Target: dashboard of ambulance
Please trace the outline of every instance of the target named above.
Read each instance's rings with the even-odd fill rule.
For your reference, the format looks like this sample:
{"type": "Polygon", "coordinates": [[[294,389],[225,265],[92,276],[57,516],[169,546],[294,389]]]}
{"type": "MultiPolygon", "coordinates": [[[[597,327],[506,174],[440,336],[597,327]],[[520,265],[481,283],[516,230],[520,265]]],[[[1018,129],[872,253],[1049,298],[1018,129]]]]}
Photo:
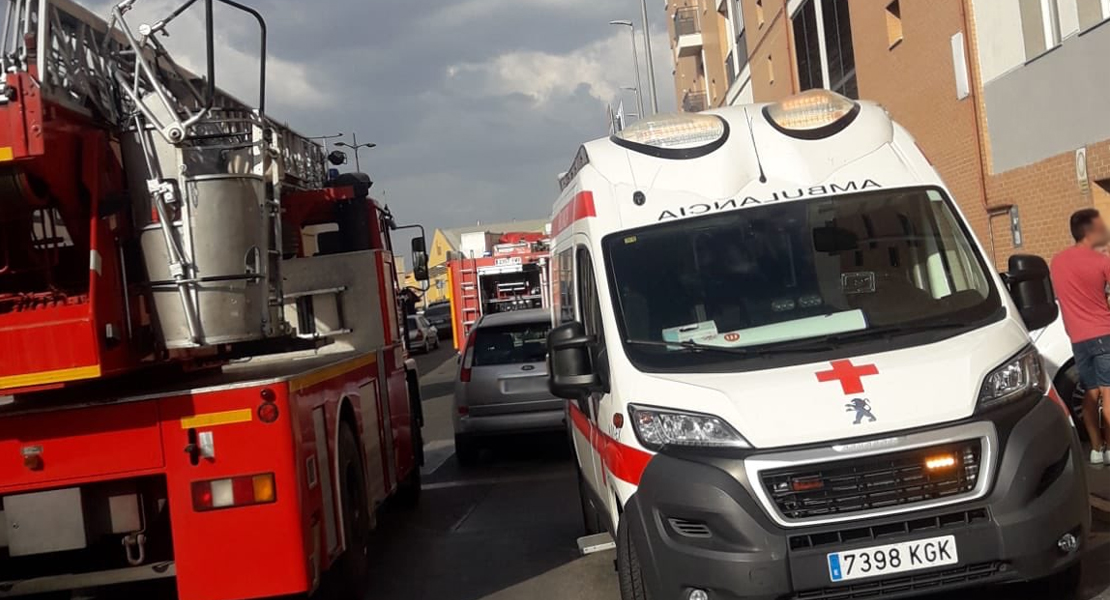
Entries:
{"type": "Polygon", "coordinates": [[[602,243],[611,293],[625,353],[636,368],[646,372],[723,372],[756,370],[927,344],[971,331],[1005,318],[1005,310],[987,266],[944,192],[937,187],[889,189],[760,205],[652,225],[608,235],[602,243]]]}

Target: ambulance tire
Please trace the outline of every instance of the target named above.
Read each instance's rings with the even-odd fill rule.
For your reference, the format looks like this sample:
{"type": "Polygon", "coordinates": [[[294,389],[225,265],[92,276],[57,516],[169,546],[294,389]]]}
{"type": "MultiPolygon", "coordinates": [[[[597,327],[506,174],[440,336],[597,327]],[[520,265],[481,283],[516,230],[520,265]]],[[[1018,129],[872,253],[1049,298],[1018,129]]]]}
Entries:
{"type": "Polygon", "coordinates": [[[588,484],[582,474],[581,468],[576,465],[576,469],[581,508],[585,535],[591,535],[603,532],[605,529],[603,525],[599,511],[593,505],[589,498],[587,490],[588,484]]]}
{"type": "Polygon", "coordinates": [[[622,600],[648,600],[649,598],[643,579],[643,571],[634,545],[631,539],[629,530],[628,519],[620,519],[617,530],[617,562],[619,585],[622,600]]]}
{"type": "Polygon", "coordinates": [[[342,425],[338,443],[340,491],[342,502],[344,535],[347,542],[347,548],[334,567],[336,594],[327,596],[339,600],[362,600],[367,590],[369,570],[369,539],[372,520],[368,500],[363,459],[356,436],[350,426],[342,425]]]}

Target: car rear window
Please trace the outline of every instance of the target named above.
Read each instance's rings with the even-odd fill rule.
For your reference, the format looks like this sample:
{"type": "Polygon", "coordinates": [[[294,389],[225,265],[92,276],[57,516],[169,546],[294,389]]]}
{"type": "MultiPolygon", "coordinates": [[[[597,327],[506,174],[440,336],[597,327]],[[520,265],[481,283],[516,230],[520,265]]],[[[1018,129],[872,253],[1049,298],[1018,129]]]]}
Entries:
{"type": "Polygon", "coordinates": [[[545,323],[522,323],[510,325],[479,328],[475,338],[473,360],[473,366],[489,366],[538,362],[545,360],[547,351],[546,337],[551,325],[545,323]]]}
{"type": "Polygon", "coordinates": [[[428,308],[424,313],[426,318],[431,319],[444,319],[450,314],[450,307],[446,305],[442,306],[433,306],[428,308]]]}

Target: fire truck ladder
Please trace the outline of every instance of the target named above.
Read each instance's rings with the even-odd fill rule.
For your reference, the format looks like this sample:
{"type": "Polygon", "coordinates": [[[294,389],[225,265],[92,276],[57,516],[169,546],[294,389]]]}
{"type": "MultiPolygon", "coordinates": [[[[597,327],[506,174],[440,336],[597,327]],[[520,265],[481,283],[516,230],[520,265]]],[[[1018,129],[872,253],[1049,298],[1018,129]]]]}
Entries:
{"type": "MultiPolygon", "coordinates": [[[[258,12],[233,0],[188,0],[154,24],[131,25],[127,16],[138,0],[125,0],[113,7],[108,22],[69,0],[9,0],[0,61],[5,72],[28,72],[39,86],[44,99],[132,137],[140,150],[127,169],[145,171],[142,183],[132,180],[132,190],[146,188],[150,209],[149,222],[160,230],[170,280],[151,282],[154,287],[176,288],[188,333],[187,345],[206,345],[205,332],[198,304],[198,287],[205,283],[240,280],[252,285],[266,285],[268,313],[262,320],[263,337],[286,334],[291,330],[284,320],[280,270],[282,243],[280,199],[284,191],[320,188],[324,182],[324,152],[320,145],[265,116],[265,88],[266,24],[258,12]],[[194,217],[190,178],[208,173],[253,176],[260,180],[262,231],[258,252],[247,256],[245,272],[212,277],[199,271],[196,253],[208,240],[199,240],[189,225],[194,217]],[[256,109],[215,88],[213,4],[217,2],[256,17],[261,32],[259,98],[256,109]],[[175,19],[199,1],[203,3],[206,19],[207,76],[200,78],[176,64],[158,38],[175,19]]],[[[9,102],[12,91],[0,82],[0,103],[9,102]]]]}
{"type": "Polygon", "coordinates": [[[472,258],[465,258],[460,261],[459,277],[460,275],[459,288],[461,301],[460,314],[462,329],[460,340],[466,340],[472,328],[481,314],[481,292],[477,270],[477,261],[472,258]]]}

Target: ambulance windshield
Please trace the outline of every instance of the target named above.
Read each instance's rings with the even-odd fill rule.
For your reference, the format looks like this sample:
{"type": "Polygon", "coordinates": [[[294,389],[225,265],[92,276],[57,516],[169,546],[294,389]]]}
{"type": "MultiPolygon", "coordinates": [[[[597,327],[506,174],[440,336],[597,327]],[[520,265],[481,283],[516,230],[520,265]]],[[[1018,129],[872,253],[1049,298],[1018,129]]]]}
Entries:
{"type": "Polygon", "coordinates": [[[930,330],[936,335],[970,329],[999,314],[1001,302],[969,238],[942,193],[934,189],[902,189],[771,204],[667,222],[609,236],[604,240],[608,270],[626,349],[634,362],[663,367],[676,362],[690,365],[727,359],[729,353],[711,350],[792,351],[805,346],[804,341],[841,346],[930,330]],[[708,347],[706,352],[689,352],[693,346],[708,347]]]}

